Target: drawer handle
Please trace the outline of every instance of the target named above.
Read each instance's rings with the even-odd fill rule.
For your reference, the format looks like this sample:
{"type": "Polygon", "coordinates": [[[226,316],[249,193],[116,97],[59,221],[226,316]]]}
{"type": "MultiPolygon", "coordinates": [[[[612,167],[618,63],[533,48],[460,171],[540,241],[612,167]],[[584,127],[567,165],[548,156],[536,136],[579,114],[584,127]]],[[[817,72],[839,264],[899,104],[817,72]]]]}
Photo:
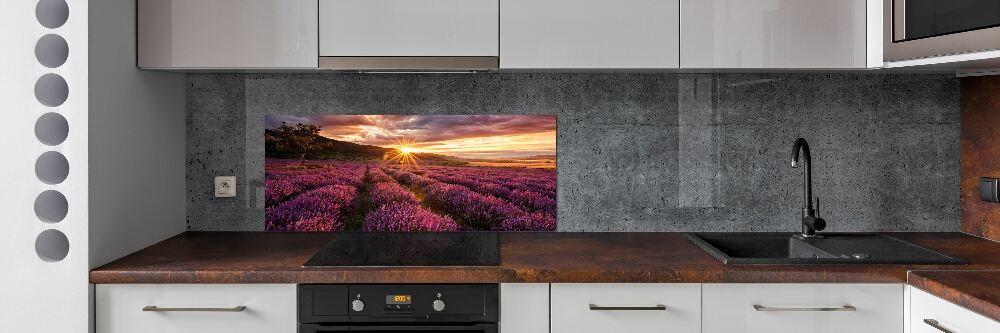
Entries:
{"type": "Polygon", "coordinates": [[[942,332],[949,333],[954,333],[954,332],[940,325],[940,324],[937,320],[931,319],[924,319],[923,322],[928,325],[942,332]]]}
{"type": "Polygon", "coordinates": [[[665,310],[668,308],[664,305],[660,304],[652,306],[600,306],[593,304],[589,304],[589,309],[595,311],[633,311],[656,310],[665,310]]]}
{"type": "Polygon", "coordinates": [[[169,308],[154,306],[146,306],[142,308],[142,311],[163,312],[242,312],[246,310],[246,306],[237,306],[230,308],[169,308]]]}
{"type": "Polygon", "coordinates": [[[757,311],[766,312],[766,311],[777,312],[790,312],[794,311],[817,312],[845,311],[855,311],[857,310],[854,306],[850,305],[845,305],[841,307],[770,307],[759,305],[753,305],[754,309],[757,311]]]}

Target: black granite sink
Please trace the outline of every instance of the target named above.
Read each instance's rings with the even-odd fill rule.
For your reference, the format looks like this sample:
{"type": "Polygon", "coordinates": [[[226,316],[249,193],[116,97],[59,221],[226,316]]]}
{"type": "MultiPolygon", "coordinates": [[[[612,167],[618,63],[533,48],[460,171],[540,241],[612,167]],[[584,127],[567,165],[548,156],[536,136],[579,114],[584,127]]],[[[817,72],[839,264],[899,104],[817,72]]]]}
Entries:
{"type": "Polygon", "coordinates": [[[920,264],[965,264],[964,260],[940,253],[888,236],[880,234],[831,233],[813,238],[804,238],[792,233],[689,233],[688,239],[725,264],[920,264]]]}

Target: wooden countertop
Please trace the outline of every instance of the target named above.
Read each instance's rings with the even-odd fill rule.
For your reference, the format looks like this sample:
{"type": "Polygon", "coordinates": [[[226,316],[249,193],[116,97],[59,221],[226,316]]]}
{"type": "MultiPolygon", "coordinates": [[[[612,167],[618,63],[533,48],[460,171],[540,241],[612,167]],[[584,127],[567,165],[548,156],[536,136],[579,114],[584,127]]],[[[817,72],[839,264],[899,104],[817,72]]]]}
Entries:
{"type": "Polygon", "coordinates": [[[506,233],[500,236],[501,265],[486,267],[339,267],[305,268],[300,266],[327,243],[331,235],[320,233],[207,232],[186,232],[96,269],[90,273],[90,281],[97,284],[114,283],[488,283],[521,282],[649,282],[683,283],[759,282],[798,283],[834,282],[845,283],[905,283],[908,270],[1000,270],[1000,243],[959,233],[892,233],[894,237],[970,261],[967,265],[778,265],[726,266],[687,240],[684,233],[506,233]]]}
{"type": "Polygon", "coordinates": [[[913,286],[929,293],[998,321],[1000,321],[1000,270],[964,271],[944,270],[940,271],[912,271],[908,273],[908,283],[913,286]]]}

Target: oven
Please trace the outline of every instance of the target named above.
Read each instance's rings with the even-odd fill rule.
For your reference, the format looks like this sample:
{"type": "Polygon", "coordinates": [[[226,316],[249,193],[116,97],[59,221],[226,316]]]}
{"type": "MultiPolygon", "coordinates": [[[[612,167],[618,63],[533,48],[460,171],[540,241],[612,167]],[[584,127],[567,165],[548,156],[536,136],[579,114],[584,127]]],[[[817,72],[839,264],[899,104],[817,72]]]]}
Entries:
{"type": "Polygon", "coordinates": [[[931,57],[1000,49],[1000,1],[996,0],[883,0],[884,30],[884,57],[886,61],[900,61],[931,57]]]}
{"type": "Polygon", "coordinates": [[[298,307],[299,333],[348,332],[380,333],[385,332],[397,332],[498,333],[499,307],[499,290],[497,284],[381,284],[359,285],[337,284],[304,284],[298,286],[298,307]]]}

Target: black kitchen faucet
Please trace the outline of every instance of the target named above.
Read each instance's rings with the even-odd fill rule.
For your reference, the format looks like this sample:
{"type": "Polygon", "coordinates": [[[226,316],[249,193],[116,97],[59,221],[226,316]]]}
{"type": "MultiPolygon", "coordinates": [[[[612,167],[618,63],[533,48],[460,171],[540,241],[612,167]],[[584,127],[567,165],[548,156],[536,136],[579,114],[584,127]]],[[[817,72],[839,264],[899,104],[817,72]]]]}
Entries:
{"type": "MultiPolygon", "coordinates": [[[[803,189],[804,201],[802,211],[802,218],[801,220],[803,237],[817,237],[816,232],[824,229],[827,226],[825,220],[817,216],[817,212],[813,209],[812,196],[811,157],[809,147],[807,141],[803,138],[798,138],[794,143],[792,152],[791,165],[793,168],[797,168],[799,164],[800,151],[802,154],[802,158],[804,166],[803,179],[804,177],[803,189]]],[[[819,204],[817,197],[817,209],[819,204]]]]}

